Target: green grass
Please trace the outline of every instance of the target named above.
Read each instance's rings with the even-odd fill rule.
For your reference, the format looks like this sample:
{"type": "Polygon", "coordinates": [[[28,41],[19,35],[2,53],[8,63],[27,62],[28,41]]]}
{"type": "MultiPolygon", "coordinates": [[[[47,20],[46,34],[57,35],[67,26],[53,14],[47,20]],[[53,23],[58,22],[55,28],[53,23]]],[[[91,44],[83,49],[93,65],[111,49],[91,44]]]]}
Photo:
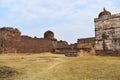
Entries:
{"type": "MultiPolygon", "coordinates": [[[[4,79],[7,80],[120,80],[120,57],[109,57],[97,56],[79,57],[65,57],[64,55],[54,54],[46,53],[42,53],[44,54],[32,54],[28,55],[22,54],[8,54],[0,55],[0,66],[7,66],[12,68],[18,72],[18,74],[17,74],[10,78],[13,78],[11,79],[4,79]]],[[[0,80],[4,80],[2,79],[0,78],[0,80]]]]}

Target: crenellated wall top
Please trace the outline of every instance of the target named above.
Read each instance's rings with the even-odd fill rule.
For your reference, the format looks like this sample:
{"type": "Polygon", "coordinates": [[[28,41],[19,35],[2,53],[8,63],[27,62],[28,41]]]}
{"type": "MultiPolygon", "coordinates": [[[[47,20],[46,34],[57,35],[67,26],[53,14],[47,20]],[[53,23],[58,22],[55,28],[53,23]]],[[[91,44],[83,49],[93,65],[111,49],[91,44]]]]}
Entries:
{"type": "Polygon", "coordinates": [[[120,13],[116,14],[112,14],[111,16],[106,16],[98,18],[94,18],[94,22],[95,22],[108,19],[113,18],[115,18],[120,17],[120,13]]]}

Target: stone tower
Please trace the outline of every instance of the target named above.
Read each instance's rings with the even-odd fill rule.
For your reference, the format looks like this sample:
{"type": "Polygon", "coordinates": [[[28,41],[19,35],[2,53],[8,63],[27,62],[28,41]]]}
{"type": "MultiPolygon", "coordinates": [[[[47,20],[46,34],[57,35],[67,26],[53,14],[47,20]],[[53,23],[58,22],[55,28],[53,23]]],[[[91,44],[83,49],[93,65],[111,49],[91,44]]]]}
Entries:
{"type": "Polygon", "coordinates": [[[20,37],[21,33],[18,29],[9,27],[2,27],[4,28],[0,28],[0,53],[17,53],[19,49],[21,37],[21,35],[20,37]]]}
{"type": "Polygon", "coordinates": [[[94,19],[95,27],[95,47],[97,55],[115,55],[120,53],[120,14],[115,14],[113,15],[108,11],[104,8],[102,12],[99,13],[98,18],[96,18],[94,19]]]}
{"type": "Polygon", "coordinates": [[[54,33],[51,31],[49,30],[45,32],[44,35],[44,39],[49,40],[52,42],[52,47],[55,48],[57,47],[57,40],[54,36],[54,33]]]}
{"type": "Polygon", "coordinates": [[[55,40],[56,40],[54,37],[54,33],[51,31],[49,30],[45,32],[44,35],[44,39],[55,40]]]}

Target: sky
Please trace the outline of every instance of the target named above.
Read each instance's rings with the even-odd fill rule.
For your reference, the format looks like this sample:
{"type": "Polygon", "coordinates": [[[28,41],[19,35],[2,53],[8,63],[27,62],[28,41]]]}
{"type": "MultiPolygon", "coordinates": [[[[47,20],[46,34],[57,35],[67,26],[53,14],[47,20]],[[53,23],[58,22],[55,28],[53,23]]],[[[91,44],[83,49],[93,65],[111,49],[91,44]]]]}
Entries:
{"type": "Polygon", "coordinates": [[[105,8],[113,14],[120,13],[120,4],[119,6],[120,1],[118,0],[0,0],[0,27],[9,27],[18,28],[21,32],[22,35],[27,35],[32,37],[36,36],[39,38],[43,37],[44,36],[44,32],[50,30],[54,32],[55,37],[58,41],[60,40],[64,40],[68,42],[69,43],[76,43],[78,38],[94,37],[95,34],[94,29],[94,18],[98,17],[98,14],[105,8]]]}

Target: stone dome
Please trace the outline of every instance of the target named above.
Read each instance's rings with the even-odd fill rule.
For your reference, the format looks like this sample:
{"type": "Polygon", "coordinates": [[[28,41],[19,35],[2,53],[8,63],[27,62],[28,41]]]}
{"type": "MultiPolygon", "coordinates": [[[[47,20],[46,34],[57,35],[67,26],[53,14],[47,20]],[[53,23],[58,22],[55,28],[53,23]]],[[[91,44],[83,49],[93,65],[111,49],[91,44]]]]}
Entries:
{"type": "Polygon", "coordinates": [[[100,18],[106,16],[111,16],[111,13],[104,8],[103,7],[103,11],[99,13],[98,17],[100,18]]]}
{"type": "Polygon", "coordinates": [[[51,31],[49,30],[45,32],[44,35],[44,39],[48,39],[53,40],[54,38],[54,33],[51,31]]]}

